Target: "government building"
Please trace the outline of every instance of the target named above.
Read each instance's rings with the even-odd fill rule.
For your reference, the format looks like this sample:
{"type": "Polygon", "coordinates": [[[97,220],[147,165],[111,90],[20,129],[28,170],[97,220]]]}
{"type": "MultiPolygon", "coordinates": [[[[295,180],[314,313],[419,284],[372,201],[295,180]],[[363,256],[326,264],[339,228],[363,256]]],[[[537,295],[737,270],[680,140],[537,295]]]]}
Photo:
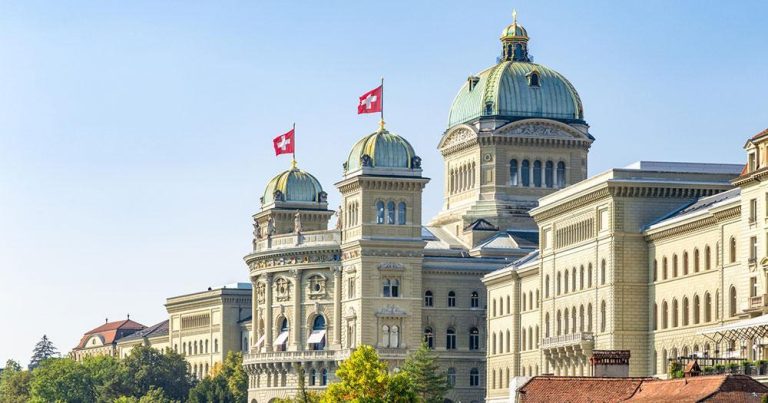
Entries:
{"type": "Polygon", "coordinates": [[[546,374],[563,377],[593,376],[595,357],[622,357],[628,377],[665,377],[670,364],[697,357],[742,360],[768,359],[768,187],[768,129],[745,141],[746,164],[694,163],[641,161],[587,178],[588,154],[593,142],[577,90],[563,75],[532,60],[527,30],[515,20],[501,32],[498,63],[466,78],[451,105],[447,128],[436,145],[443,158],[443,206],[435,217],[422,217],[422,194],[429,186],[418,150],[384,124],[348,147],[348,154],[337,156],[342,169],[335,185],[342,205],[330,210],[325,185],[296,163],[267,182],[253,218],[253,247],[244,258],[250,282],[168,299],[169,320],[148,328],[131,321],[108,323],[86,334],[71,355],[77,357],[106,353],[124,357],[138,343],[170,348],[186,355],[193,373],[202,378],[230,350],[244,350],[250,403],[262,403],[296,395],[301,375],[308,390],[322,390],[333,381],[339,364],[360,344],[373,345],[394,372],[423,341],[434,350],[452,388],[445,397],[448,402],[508,401],[531,376],[546,374]]]}

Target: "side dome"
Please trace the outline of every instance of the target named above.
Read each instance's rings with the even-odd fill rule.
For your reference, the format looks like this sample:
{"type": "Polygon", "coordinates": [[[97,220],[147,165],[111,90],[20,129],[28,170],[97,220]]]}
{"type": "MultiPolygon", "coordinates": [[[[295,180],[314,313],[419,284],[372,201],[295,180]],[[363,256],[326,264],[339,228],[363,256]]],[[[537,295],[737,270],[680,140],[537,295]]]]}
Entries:
{"type": "Polygon", "coordinates": [[[469,78],[460,89],[454,100],[449,113],[448,127],[471,122],[486,117],[491,117],[509,121],[530,118],[540,118],[557,120],[566,123],[584,123],[583,108],[581,100],[573,85],[561,74],[545,66],[533,62],[528,50],[528,33],[516,20],[515,15],[515,22],[504,29],[501,36],[502,54],[497,64],[469,78]]]}
{"type": "Polygon", "coordinates": [[[270,180],[267,185],[261,200],[262,205],[267,205],[278,202],[325,203],[328,195],[324,192],[320,183],[314,176],[307,172],[294,167],[277,175],[270,180]]]}
{"type": "Polygon", "coordinates": [[[353,145],[344,167],[345,173],[355,171],[365,167],[376,168],[407,169],[421,169],[421,161],[408,141],[401,137],[382,128],[375,132],[362,138],[353,145]]]}

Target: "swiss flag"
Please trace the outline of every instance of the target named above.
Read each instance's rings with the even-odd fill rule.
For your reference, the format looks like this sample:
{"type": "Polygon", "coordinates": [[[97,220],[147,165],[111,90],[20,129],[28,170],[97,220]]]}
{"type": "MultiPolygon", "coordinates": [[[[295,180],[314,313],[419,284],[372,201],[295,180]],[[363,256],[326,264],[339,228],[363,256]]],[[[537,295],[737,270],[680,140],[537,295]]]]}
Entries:
{"type": "Polygon", "coordinates": [[[383,85],[370,91],[359,97],[358,114],[381,112],[383,103],[383,85]]]}
{"type": "Polygon", "coordinates": [[[294,153],[294,149],[295,143],[294,137],[295,129],[294,129],[273,139],[273,144],[276,156],[282,154],[289,154],[294,153]]]}

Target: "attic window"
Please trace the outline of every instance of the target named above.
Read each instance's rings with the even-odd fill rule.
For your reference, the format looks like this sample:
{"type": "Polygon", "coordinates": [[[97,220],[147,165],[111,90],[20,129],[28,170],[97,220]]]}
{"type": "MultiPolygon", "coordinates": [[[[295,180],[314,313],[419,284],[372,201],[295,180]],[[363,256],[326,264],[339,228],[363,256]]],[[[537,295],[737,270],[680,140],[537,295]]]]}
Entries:
{"type": "Polygon", "coordinates": [[[539,73],[535,71],[534,71],[528,74],[528,82],[529,86],[534,87],[540,87],[540,80],[539,73]]]}
{"type": "Polygon", "coordinates": [[[469,91],[472,91],[476,86],[479,81],[479,77],[475,76],[470,76],[469,75],[468,80],[469,91]]]}

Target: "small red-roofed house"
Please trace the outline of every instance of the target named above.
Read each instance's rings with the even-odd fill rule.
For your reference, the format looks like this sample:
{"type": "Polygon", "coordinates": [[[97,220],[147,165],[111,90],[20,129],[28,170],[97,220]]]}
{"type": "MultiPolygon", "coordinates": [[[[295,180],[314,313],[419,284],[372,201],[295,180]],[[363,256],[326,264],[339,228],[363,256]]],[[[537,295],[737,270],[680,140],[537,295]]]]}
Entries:
{"type": "Polygon", "coordinates": [[[78,361],[82,361],[86,357],[104,355],[108,355],[117,357],[117,341],[122,338],[142,330],[147,327],[129,319],[120,321],[108,322],[85,333],[78,344],[70,353],[70,357],[78,361]]]}

